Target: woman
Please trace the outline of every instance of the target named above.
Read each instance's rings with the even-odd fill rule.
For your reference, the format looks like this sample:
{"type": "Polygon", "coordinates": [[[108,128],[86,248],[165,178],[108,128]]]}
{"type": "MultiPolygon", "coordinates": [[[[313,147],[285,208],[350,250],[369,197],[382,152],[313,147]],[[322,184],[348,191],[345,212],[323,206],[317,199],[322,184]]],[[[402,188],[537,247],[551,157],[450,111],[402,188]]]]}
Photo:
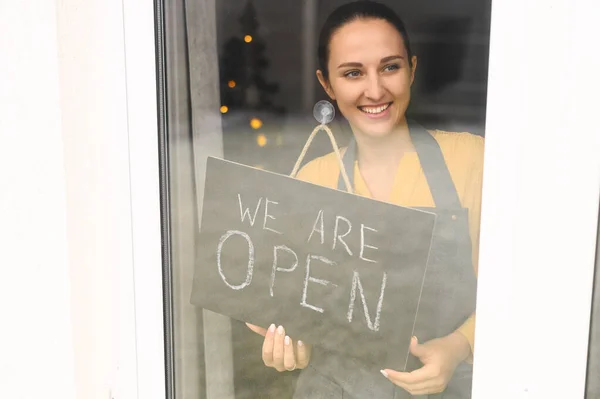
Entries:
{"type": "MultiPolygon", "coordinates": [[[[318,81],[352,127],[354,139],[343,152],[343,161],[356,194],[404,206],[427,208],[438,215],[423,296],[430,299],[419,306],[419,315],[427,315],[418,320],[409,350],[420,363],[412,373],[388,369],[382,364],[381,376],[366,372],[356,360],[334,355],[293,340],[285,334],[284,326],[265,328],[249,325],[252,330],[265,336],[262,352],[265,364],[280,371],[302,369],[294,398],[397,398],[428,394],[430,398],[459,399],[470,398],[474,334],[475,274],[478,255],[479,222],[483,155],[483,138],[467,133],[429,132],[405,117],[418,59],[412,54],[408,36],[400,18],[386,6],[370,1],[358,1],[340,7],[329,16],[320,34],[318,81]]],[[[298,175],[300,179],[332,188],[344,189],[336,156],[332,153],[307,164],[298,175]]]]}

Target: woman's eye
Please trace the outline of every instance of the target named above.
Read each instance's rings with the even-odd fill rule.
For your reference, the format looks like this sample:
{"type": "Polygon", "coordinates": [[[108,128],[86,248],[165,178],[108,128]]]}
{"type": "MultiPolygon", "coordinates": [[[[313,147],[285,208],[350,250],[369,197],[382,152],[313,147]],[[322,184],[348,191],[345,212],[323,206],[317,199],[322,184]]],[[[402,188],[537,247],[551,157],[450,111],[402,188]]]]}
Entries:
{"type": "Polygon", "coordinates": [[[345,73],[344,76],[348,78],[355,78],[360,76],[360,72],[356,70],[352,70],[345,73]]]}
{"type": "Polygon", "coordinates": [[[391,64],[384,67],[384,71],[394,71],[400,69],[400,66],[397,64],[391,64]]]}

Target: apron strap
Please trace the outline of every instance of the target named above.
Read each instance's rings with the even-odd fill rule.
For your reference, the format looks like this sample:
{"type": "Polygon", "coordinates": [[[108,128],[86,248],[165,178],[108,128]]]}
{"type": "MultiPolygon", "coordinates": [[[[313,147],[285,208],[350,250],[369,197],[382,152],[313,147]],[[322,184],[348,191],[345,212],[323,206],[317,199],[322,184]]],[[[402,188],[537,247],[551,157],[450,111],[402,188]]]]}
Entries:
{"type": "MultiPolygon", "coordinates": [[[[415,148],[433,198],[436,207],[446,209],[461,209],[460,200],[443,156],[440,146],[433,136],[423,127],[419,124],[409,119],[408,124],[411,139],[415,148]]],[[[354,184],[354,166],[356,159],[357,148],[354,138],[352,138],[343,157],[343,163],[350,183],[354,184]]],[[[343,179],[338,179],[338,189],[342,191],[346,189],[343,179]]]]}
{"type": "Polygon", "coordinates": [[[416,122],[409,120],[408,123],[410,135],[429,186],[436,207],[447,209],[460,209],[461,206],[459,197],[443,156],[440,146],[433,136],[426,129],[416,122]]]}

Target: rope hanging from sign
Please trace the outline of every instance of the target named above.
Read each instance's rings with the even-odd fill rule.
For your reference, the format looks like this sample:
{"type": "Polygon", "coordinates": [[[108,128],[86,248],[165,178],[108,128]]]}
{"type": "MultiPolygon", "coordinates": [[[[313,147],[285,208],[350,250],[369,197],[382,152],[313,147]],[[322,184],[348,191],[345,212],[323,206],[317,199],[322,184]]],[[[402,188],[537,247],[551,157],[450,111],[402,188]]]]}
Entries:
{"type": "Polygon", "coordinates": [[[341,174],[348,192],[353,193],[352,185],[349,180],[336,140],[331,130],[327,125],[327,123],[331,122],[335,114],[333,106],[332,104],[326,101],[319,101],[314,108],[313,113],[320,125],[316,126],[308,138],[302,151],[298,158],[290,175],[291,177],[295,178],[298,172],[306,154],[314,138],[318,132],[322,130],[326,132],[329,137],[331,143],[335,154],[340,166],[341,174]]]}

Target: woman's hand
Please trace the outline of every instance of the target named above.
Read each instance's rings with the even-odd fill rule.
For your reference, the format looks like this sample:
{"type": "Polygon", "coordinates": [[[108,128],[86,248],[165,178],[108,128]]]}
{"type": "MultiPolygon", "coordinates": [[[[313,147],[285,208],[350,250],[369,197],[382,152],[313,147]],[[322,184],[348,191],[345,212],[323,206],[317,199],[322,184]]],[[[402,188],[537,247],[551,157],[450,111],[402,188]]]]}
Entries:
{"type": "Polygon", "coordinates": [[[276,329],[274,323],[267,330],[261,327],[246,323],[251,330],[265,337],[262,349],[262,358],[265,365],[274,368],[280,372],[306,368],[310,359],[311,347],[301,341],[293,341],[289,336],[285,335],[285,330],[281,325],[276,329]]]}
{"type": "Polygon", "coordinates": [[[445,337],[431,340],[423,344],[419,344],[417,338],[413,337],[411,341],[410,348],[411,353],[420,359],[423,364],[421,368],[409,373],[405,372],[400,372],[388,369],[382,370],[382,374],[392,382],[401,387],[413,395],[435,394],[444,391],[448,383],[452,377],[457,366],[471,355],[471,348],[466,338],[461,333],[455,332],[445,337]]]}

